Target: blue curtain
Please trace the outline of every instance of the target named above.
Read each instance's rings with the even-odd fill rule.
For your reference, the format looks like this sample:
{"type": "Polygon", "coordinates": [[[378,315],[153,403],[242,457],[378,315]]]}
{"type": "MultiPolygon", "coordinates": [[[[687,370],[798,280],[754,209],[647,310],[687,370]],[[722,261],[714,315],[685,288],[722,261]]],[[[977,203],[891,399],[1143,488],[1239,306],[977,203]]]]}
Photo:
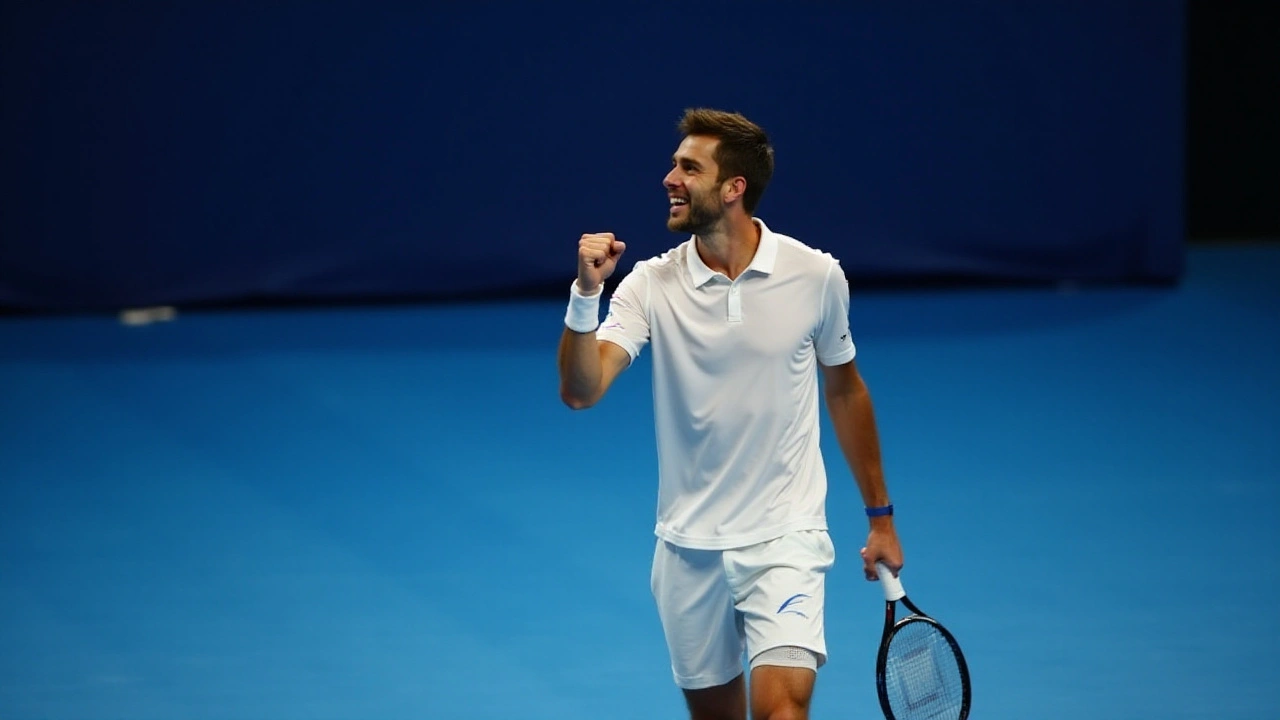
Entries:
{"type": "Polygon", "coordinates": [[[978,2],[499,3],[287,2],[8,2],[0,13],[0,57],[3,207],[0,211],[0,306],[58,310],[264,298],[305,299],[472,295],[560,285],[573,276],[576,240],[582,232],[612,230],[628,241],[631,260],[652,255],[681,240],[665,231],[666,201],[660,183],[678,139],[674,126],[685,106],[739,109],[771,132],[779,167],[757,213],[776,229],[838,256],[852,279],[942,277],[1140,282],[1177,280],[1183,266],[1183,3],[1174,1],[978,2]]]}

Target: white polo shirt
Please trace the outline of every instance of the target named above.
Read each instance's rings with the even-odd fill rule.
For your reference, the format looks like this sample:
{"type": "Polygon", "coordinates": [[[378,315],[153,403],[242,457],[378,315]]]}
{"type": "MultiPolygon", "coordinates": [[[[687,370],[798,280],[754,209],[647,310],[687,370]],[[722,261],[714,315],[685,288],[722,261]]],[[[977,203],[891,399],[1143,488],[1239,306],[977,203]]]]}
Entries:
{"type": "Polygon", "coordinates": [[[734,282],[707,267],[698,254],[693,237],[660,256],[638,262],[614,292],[597,338],[622,346],[634,360],[646,344],[652,344],[656,436],[660,469],[656,535],[676,545],[701,549],[728,549],[760,543],[794,530],[825,529],[826,472],[819,448],[819,409],[817,363],[840,366],[856,355],[848,323],[849,289],[837,259],[789,237],[774,233],[756,218],[762,232],[759,246],[748,268],[734,282]]]}

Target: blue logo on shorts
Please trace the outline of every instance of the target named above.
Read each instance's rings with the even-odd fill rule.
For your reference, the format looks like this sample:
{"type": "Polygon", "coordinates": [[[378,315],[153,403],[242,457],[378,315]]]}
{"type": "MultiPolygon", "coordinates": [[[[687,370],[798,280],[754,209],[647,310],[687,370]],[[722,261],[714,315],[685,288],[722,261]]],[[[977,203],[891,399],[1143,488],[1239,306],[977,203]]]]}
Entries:
{"type": "Polygon", "coordinates": [[[795,614],[803,618],[809,618],[806,614],[798,610],[791,607],[794,604],[799,605],[804,599],[812,597],[806,594],[796,594],[786,600],[777,610],[777,614],[795,614]]]}

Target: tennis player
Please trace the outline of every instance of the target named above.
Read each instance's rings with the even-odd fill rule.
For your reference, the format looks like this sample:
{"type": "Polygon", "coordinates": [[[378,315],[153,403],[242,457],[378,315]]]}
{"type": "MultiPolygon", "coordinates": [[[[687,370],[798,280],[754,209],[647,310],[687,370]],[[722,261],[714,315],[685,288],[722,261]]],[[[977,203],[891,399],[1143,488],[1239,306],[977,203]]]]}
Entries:
{"type": "Polygon", "coordinates": [[[871,528],[862,555],[865,577],[875,581],[874,563],[880,560],[896,572],[904,564],[884,478],[871,398],[854,362],[855,351],[848,320],[849,289],[837,259],[772,230],[753,214],[772,175],[775,155],[764,130],[737,113],[691,108],[678,123],[682,138],[663,183],[669,199],[668,229],[692,237],[662,255],[637,263],[613,292],[604,324],[598,320],[603,284],[615,271],[626,246],[611,233],[583,234],[558,356],[562,400],[573,409],[591,408],[647,345],[651,346],[660,481],[651,585],[669,650],[675,682],[682,689],[693,720],[746,720],[748,707],[756,720],[806,718],[818,670],[828,658],[824,634],[824,580],[835,559],[825,514],[827,480],[819,442],[819,390],[866,507],[871,528]]]}

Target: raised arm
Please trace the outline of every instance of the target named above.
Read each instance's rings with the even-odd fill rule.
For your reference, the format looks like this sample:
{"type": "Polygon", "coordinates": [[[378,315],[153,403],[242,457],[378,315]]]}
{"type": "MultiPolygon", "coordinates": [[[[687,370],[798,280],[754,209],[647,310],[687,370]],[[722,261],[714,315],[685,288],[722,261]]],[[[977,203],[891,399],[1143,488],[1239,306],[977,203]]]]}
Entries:
{"type": "Polygon", "coordinates": [[[561,400],[574,410],[589,408],[600,400],[616,377],[629,365],[631,359],[626,350],[613,343],[597,340],[596,331],[599,321],[599,306],[605,280],[612,275],[625,248],[625,244],[615,239],[612,233],[584,234],[580,240],[578,256],[578,276],[571,290],[571,299],[558,352],[561,400]]]}
{"type": "MultiPolygon", "coordinates": [[[[890,501],[882,467],[880,446],[870,394],[854,362],[823,367],[825,400],[839,444],[860,490],[866,508],[887,508],[890,501]]],[[[883,562],[896,574],[903,564],[903,554],[890,513],[869,517],[870,528],[867,542],[861,553],[864,561],[864,574],[869,581],[879,579],[874,567],[875,561],[883,562]]]]}

